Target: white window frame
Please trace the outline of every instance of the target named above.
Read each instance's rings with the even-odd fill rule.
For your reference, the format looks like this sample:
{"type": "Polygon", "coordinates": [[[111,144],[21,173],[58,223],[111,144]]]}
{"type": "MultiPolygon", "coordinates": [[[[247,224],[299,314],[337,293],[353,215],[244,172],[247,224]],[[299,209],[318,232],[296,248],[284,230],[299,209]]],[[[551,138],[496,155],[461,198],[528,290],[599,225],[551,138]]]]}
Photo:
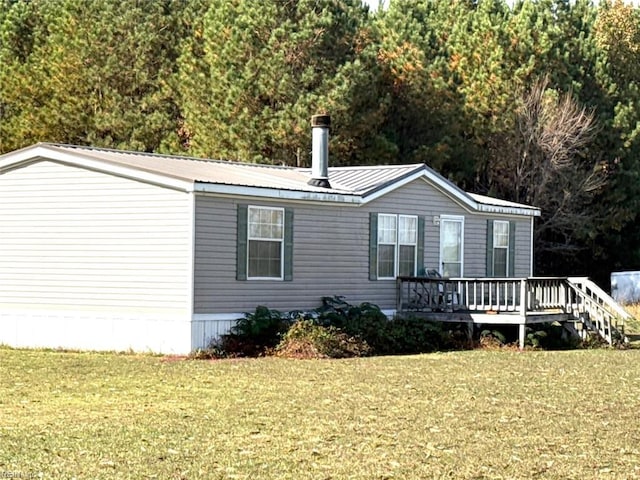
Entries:
{"type": "Polygon", "coordinates": [[[398,218],[397,214],[390,214],[380,213],[378,216],[377,247],[377,253],[378,257],[377,262],[377,276],[379,280],[386,280],[395,278],[395,272],[397,271],[398,241],[398,218]],[[380,271],[380,258],[381,246],[388,246],[392,245],[394,249],[394,276],[388,277],[381,276],[380,271]],[[381,241],[381,237],[380,230],[383,222],[382,221],[383,218],[393,218],[395,222],[395,234],[393,243],[385,242],[381,241]]]}
{"type": "Polygon", "coordinates": [[[413,263],[413,271],[410,276],[416,276],[417,264],[418,240],[418,216],[414,215],[407,215],[402,214],[398,215],[397,232],[397,244],[396,267],[395,272],[398,277],[400,273],[400,246],[411,246],[414,248],[413,263]],[[414,219],[415,223],[415,238],[413,243],[402,243],[400,240],[400,220],[403,218],[409,218],[414,219]]]}
{"type": "Polygon", "coordinates": [[[464,229],[465,217],[457,215],[440,215],[440,230],[439,261],[439,273],[444,276],[444,263],[443,259],[444,235],[445,231],[444,224],[446,222],[455,222],[460,223],[461,227],[460,236],[460,277],[464,277],[464,229]]]}
{"type": "Polygon", "coordinates": [[[378,258],[376,263],[377,267],[377,280],[387,280],[394,279],[399,276],[400,262],[400,246],[414,246],[413,276],[416,274],[417,265],[418,243],[418,215],[395,214],[379,213],[378,218],[377,246],[378,258]],[[380,245],[388,246],[391,245],[394,247],[394,265],[393,272],[394,276],[390,277],[385,277],[380,275],[380,245]],[[400,243],[400,218],[411,218],[415,220],[416,229],[415,234],[415,242],[411,243],[400,243]],[[380,227],[382,225],[381,218],[386,217],[395,218],[395,239],[394,243],[385,242],[381,242],[380,227]]]}
{"type": "Polygon", "coordinates": [[[503,220],[493,220],[493,233],[492,244],[493,252],[492,259],[493,263],[492,268],[495,277],[496,267],[496,257],[495,252],[497,249],[506,250],[505,273],[504,277],[509,277],[509,254],[510,234],[511,236],[510,226],[510,222],[503,220]],[[497,232],[496,226],[499,224],[506,225],[507,233],[507,237],[506,246],[497,246],[496,238],[497,232]]]}
{"type": "Polygon", "coordinates": [[[281,207],[274,207],[253,205],[249,205],[247,209],[247,266],[247,280],[284,280],[284,255],[285,233],[285,209],[281,207]],[[271,242],[280,241],[280,277],[253,277],[249,275],[250,269],[250,241],[267,241],[271,242]],[[272,238],[252,237],[251,232],[251,214],[252,210],[264,211],[265,210],[281,212],[282,220],[282,234],[280,239],[272,238]]]}

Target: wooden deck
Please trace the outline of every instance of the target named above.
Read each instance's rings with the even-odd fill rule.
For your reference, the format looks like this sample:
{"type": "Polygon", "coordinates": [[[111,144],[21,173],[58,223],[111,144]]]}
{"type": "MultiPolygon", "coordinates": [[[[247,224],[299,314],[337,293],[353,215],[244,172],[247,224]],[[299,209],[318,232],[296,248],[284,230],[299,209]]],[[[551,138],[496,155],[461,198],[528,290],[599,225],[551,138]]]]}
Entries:
{"type": "Polygon", "coordinates": [[[519,325],[519,337],[521,349],[524,345],[526,325],[539,323],[575,321],[596,331],[612,344],[614,330],[618,330],[628,314],[611,299],[608,295],[586,278],[554,277],[502,278],[444,278],[422,277],[398,277],[396,311],[398,315],[411,315],[433,321],[448,322],[467,322],[471,324],[490,324],[519,325]]]}

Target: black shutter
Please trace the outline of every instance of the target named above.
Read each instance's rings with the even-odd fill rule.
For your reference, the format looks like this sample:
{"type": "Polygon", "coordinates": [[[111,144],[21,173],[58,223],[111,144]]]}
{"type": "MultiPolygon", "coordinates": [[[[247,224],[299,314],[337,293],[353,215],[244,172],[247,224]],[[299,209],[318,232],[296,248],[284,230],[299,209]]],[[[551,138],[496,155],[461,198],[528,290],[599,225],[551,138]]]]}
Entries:
{"type": "Polygon", "coordinates": [[[417,227],[417,258],[416,275],[424,275],[425,271],[424,258],[425,227],[425,216],[418,216],[417,227]]]}
{"type": "Polygon", "coordinates": [[[494,277],[493,254],[493,231],[494,225],[493,220],[487,220],[487,231],[486,254],[486,277],[494,277]]]}
{"type": "Polygon", "coordinates": [[[370,224],[369,253],[369,280],[377,280],[378,276],[377,277],[378,243],[378,214],[371,212],[370,215],[370,224]]]}
{"type": "Polygon", "coordinates": [[[248,219],[248,209],[247,205],[238,205],[237,210],[237,256],[236,279],[242,281],[247,279],[247,241],[248,237],[247,233],[248,219]]]}
{"type": "Polygon", "coordinates": [[[509,250],[508,257],[508,263],[509,267],[508,276],[511,277],[515,276],[515,250],[516,228],[516,221],[509,221],[509,233],[508,246],[509,250]]]}
{"type": "Polygon", "coordinates": [[[290,208],[285,208],[284,243],[284,281],[293,281],[293,225],[294,211],[290,208]]]}

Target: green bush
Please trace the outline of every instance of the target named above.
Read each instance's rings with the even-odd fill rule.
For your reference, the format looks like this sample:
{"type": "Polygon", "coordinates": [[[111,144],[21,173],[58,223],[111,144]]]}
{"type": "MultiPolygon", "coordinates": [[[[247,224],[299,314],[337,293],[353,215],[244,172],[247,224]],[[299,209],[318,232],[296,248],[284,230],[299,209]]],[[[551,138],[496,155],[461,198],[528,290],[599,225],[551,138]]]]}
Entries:
{"type": "Polygon", "coordinates": [[[445,330],[440,323],[427,321],[414,317],[406,317],[390,319],[376,305],[369,303],[351,305],[341,296],[323,297],[321,307],[311,312],[294,312],[284,313],[261,306],[257,307],[254,313],[248,313],[236,323],[228,335],[224,335],[216,345],[215,355],[240,356],[257,356],[271,353],[277,347],[276,354],[283,356],[317,356],[331,357],[360,356],[368,354],[385,355],[422,353],[445,349],[455,349],[467,346],[466,333],[458,331],[455,326],[445,330]]]}
{"type": "Polygon", "coordinates": [[[411,354],[432,352],[438,350],[449,348],[452,340],[453,335],[442,328],[442,324],[433,322],[426,321],[416,317],[410,316],[408,317],[397,317],[389,321],[384,332],[385,342],[378,345],[376,351],[382,354],[411,354]]]}
{"type": "Polygon", "coordinates": [[[376,354],[380,352],[380,346],[386,344],[388,339],[386,338],[389,319],[376,305],[369,303],[363,303],[358,306],[351,305],[344,301],[344,297],[322,297],[323,306],[317,309],[317,324],[335,327],[347,334],[364,340],[376,354]]]}
{"type": "Polygon", "coordinates": [[[301,319],[295,323],[285,334],[275,350],[277,356],[292,358],[342,358],[368,355],[369,348],[366,342],[348,335],[334,327],[325,327],[317,324],[311,319],[301,319]]]}
{"type": "Polygon", "coordinates": [[[221,337],[218,347],[228,354],[236,356],[257,356],[265,354],[279,343],[283,335],[289,328],[292,322],[289,317],[276,310],[272,310],[264,306],[258,306],[254,313],[245,313],[244,317],[237,320],[236,324],[231,329],[230,333],[221,337]]]}
{"type": "Polygon", "coordinates": [[[457,334],[444,331],[439,323],[430,322],[414,317],[408,317],[389,319],[376,305],[369,303],[363,303],[357,306],[351,305],[345,301],[343,297],[323,297],[323,306],[317,310],[318,314],[317,322],[321,325],[337,327],[348,335],[364,340],[369,346],[373,354],[383,355],[423,353],[458,346],[457,334]]]}
{"type": "Polygon", "coordinates": [[[513,344],[512,332],[508,331],[506,332],[500,329],[493,329],[485,329],[480,332],[478,347],[486,349],[500,349],[504,347],[511,347],[516,344],[513,344]]]}
{"type": "Polygon", "coordinates": [[[580,344],[580,340],[577,336],[573,335],[558,322],[539,324],[528,326],[526,330],[525,345],[535,348],[540,348],[550,350],[554,350],[571,349],[575,348],[580,344]]]}

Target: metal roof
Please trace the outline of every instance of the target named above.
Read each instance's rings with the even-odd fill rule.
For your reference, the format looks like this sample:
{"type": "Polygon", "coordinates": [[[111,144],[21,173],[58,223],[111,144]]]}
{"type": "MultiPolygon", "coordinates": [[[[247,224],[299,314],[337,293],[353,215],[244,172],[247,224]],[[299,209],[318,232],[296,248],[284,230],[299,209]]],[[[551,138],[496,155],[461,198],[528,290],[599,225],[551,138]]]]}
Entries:
{"type": "Polygon", "coordinates": [[[310,176],[293,168],[261,164],[243,163],[147,153],[123,151],[89,147],[83,147],[54,144],[42,144],[54,149],[113,164],[130,167],[152,173],[158,173],[186,181],[240,186],[312,191],[324,193],[327,189],[307,185],[310,176]]]}
{"type": "MultiPolygon", "coordinates": [[[[344,190],[363,195],[368,194],[383,188],[397,181],[424,169],[426,167],[422,164],[412,164],[408,165],[376,166],[344,167],[329,167],[329,180],[333,189],[344,190]]],[[[311,169],[299,169],[303,173],[309,179],[311,174],[311,169]]]]}
{"type": "Polygon", "coordinates": [[[499,199],[483,195],[476,194],[472,193],[468,193],[473,199],[480,203],[497,206],[503,207],[526,208],[534,208],[528,205],[499,199]]]}
{"type": "Polygon", "coordinates": [[[236,162],[167,155],[48,143],[38,144],[0,156],[0,172],[19,161],[29,161],[39,157],[80,164],[93,161],[105,167],[122,168],[187,183],[198,191],[222,191],[237,194],[241,188],[246,195],[258,192],[264,197],[298,198],[294,195],[304,195],[300,198],[358,203],[370,200],[417,178],[423,178],[468,208],[486,212],[531,215],[540,215],[538,208],[465,192],[424,164],[377,166],[330,167],[328,172],[331,188],[316,187],[307,183],[311,177],[311,169],[236,162]]]}
{"type": "Polygon", "coordinates": [[[425,168],[424,164],[381,166],[329,167],[329,178],[332,188],[326,188],[307,185],[311,175],[311,169],[269,165],[265,164],[246,163],[147,153],[68,145],[42,143],[51,149],[79,155],[108,163],[131,167],[144,171],[166,175],[171,177],[193,182],[302,191],[364,195],[385,187],[406,176],[425,168]]]}

